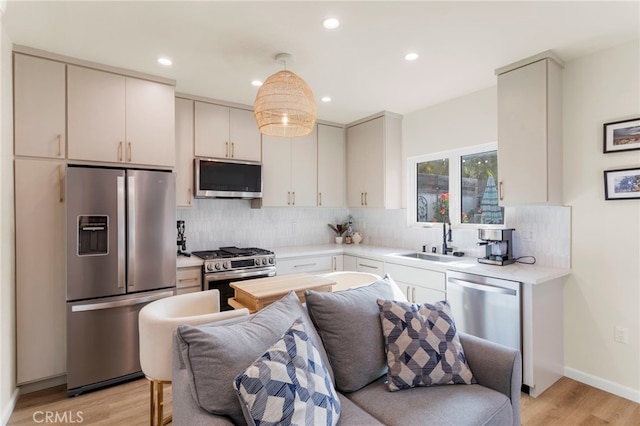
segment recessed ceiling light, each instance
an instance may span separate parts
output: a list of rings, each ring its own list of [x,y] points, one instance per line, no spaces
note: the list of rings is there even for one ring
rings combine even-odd
[[[171,66],[172,64],[172,60],[166,57],[161,57],[157,59],[158,63],[164,66]]]
[[[405,60],[409,61],[413,61],[417,59],[418,58],[418,54],[416,53],[409,53],[404,56]]]
[[[331,97],[327,96],[325,96],[321,98],[321,101],[324,102],[329,102],[331,101]]]
[[[335,18],[327,18],[322,21],[322,23],[323,27],[327,29],[336,29],[340,24],[339,20]]]
[[[255,87],[259,87],[262,86],[263,82],[258,80],[253,80],[251,83],[251,85]]]

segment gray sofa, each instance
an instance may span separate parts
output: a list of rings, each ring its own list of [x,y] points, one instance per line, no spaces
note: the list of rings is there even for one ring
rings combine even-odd
[[[370,304],[377,297],[392,297],[387,294],[380,294],[374,285],[328,294],[307,293],[307,303],[304,307],[293,292],[261,311],[250,316],[199,326],[180,325],[174,337],[173,372],[172,382],[173,422],[176,426],[245,424],[241,407],[232,385],[234,377],[247,367],[279,338],[295,319],[302,320],[308,333],[328,367],[341,405],[338,425],[520,425],[521,356],[519,352],[469,335],[458,333],[468,365],[478,383],[415,387],[390,393],[387,383],[386,358],[377,307]],[[334,330],[322,330],[323,315],[339,326]]]

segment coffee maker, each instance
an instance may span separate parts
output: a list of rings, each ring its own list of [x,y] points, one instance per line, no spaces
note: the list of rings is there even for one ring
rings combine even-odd
[[[185,220],[177,220],[177,247],[178,245],[177,254],[178,256],[182,255],[188,257],[192,255],[184,250],[186,250],[185,222]]]
[[[515,262],[515,258],[513,254],[513,236],[512,234],[515,229],[479,229],[479,239],[483,240],[477,243],[478,246],[485,246],[486,251],[485,256],[477,259],[479,263],[481,263],[501,266],[511,264]]]

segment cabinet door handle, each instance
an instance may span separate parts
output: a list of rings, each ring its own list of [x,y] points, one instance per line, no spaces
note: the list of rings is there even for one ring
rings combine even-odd
[[[361,206],[364,205],[364,194],[365,193],[361,192]]]
[[[334,255],[332,258],[332,270],[334,273],[337,269],[337,259]]]
[[[63,165],[58,165],[58,170],[59,190],[59,201],[60,203],[64,202],[64,194],[63,173]]]
[[[57,137],[57,156],[60,157],[62,155],[61,150],[61,134],[58,134]]]
[[[188,205],[192,205],[192,191],[190,187],[188,190],[187,198],[188,196]]]
[[[130,142],[128,142],[128,162],[132,162],[132,143]]]
[[[407,286],[406,289],[406,293],[407,301],[411,302],[411,299],[409,294],[410,286]]]
[[[229,142],[225,142],[225,157],[228,158],[229,156]]]
[[[317,195],[319,196],[318,199],[318,205],[321,206],[322,204],[322,194],[321,192]]]
[[[504,198],[503,191],[503,181],[500,181],[499,184],[499,199],[501,202]]]
[[[295,191],[293,191],[292,194],[292,205],[295,205]]]
[[[235,158],[235,144],[233,141],[231,144],[231,158]]]
[[[291,191],[287,192],[287,205],[291,205],[291,192],[289,192]]]
[[[294,268],[311,267],[318,265],[315,263],[310,263],[306,264],[294,265]]]
[[[179,279],[178,282],[192,282],[197,281],[200,279],[197,277],[191,277],[193,278],[189,278]]]
[[[359,264],[359,266],[372,269],[377,269],[375,270],[379,269],[375,266],[364,264]]]
[[[118,161],[121,162],[123,161],[122,152],[123,147],[123,143],[124,142],[120,141],[118,147]]]
[[[416,303],[416,299],[415,294],[416,290],[414,286],[412,289],[412,303]]]
[[[367,206],[368,204],[367,198],[368,194],[366,191],[364,194],[364,205]]]

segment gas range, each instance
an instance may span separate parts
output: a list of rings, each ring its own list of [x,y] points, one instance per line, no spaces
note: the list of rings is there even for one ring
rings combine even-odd
[[[274,276],[276,275],[276,262],[275,255],[272,251],[256,248],[222,247],[218,250],[206,251],[195,251],[191,253],[204,260],[202,271],[202,290],[218,289],[220,293],[220,311],[233,309],[228,300],[234,297],[234,290],[229,284],[239,281]]]
[[[204,263],[203,270],[205,274],[227,271],[242,270],[257,268],[274,267],[276,262],[274,253],[268,250],[257,248],[239,248],[231,246],[232,247],[222,247],[217,250],[205,251],[194,251],[192,254],[203,259]]]

